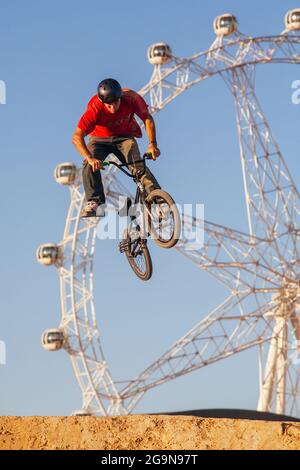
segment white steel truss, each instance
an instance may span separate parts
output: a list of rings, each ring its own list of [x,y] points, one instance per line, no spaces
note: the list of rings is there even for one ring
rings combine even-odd
[[[101,347],[93,297],[93,261],[97,226],[93,221],[79,218],[84,198],[80,173],[71,188],[71,203],[67,217],[63,239],[60,245],[63,256],[58,266],[60,278],[62,319],[61,326],[68,339],[66,349],[70,356],[83,395],[83,408],[91,413],[106,415],[130,413],[146,391],[158,385],[253,347],[258,347],[260,363],[260,393],[258,409],[300,416],[300,368],[296,359],[300,347],[299,284],[299,194],[282,154],[256,96],[254,78],[257,64],[278,63],[300,64],[300,36],[286,31],[278,36],[252,38],[237,32],[229,37],[218,37],[208,50],[186,58],[174,57],[167,65],[155,65],[150,82],[139,91],[148,100],[154,115],[187,89],[216,74],[221,75],[235,99],[237,120],[248,223],[248,232],[244,233],[222,226],[182,215],[182,224],[188,227],[203,226],[206,239],[203,247],[194,246],[188,239],[181,239],[176,250],[214,276],[229,289],[228,298],[200,321],[139,375],[120,388],[112,378]],[[119,196],[128,193],[111,170],[106,172],[104,183],[108,203],[116,207]]]

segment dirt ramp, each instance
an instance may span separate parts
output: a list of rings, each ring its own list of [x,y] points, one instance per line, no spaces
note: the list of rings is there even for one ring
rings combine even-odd
[[[128,416],[104,418],[100,417],[0,417],[0,449],[70,449],[133,450],[152,449],[169,450],[244,449],[300,449],[300,423],[292,422],[260,421],[237,419],[205,418],[190,416],[145,415]]]

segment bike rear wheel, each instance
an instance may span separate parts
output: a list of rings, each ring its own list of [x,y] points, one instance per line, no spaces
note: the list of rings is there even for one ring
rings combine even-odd
[[[157,245],[164,248],[170,248],[175,246],[179,239],[181,230],[181,224],[179,212],[173,199],[167,192],[157,189],[149,193],[146,199],[147,206],[151,216],[148,213],[148,225],[151,236]]]
[[[135,239],[137,240],[132,240],[129,233],[127,229],[124,234],[124,238],[120,245],[120,251],[125,253],[128,261],[132,269],[136,275],[138,277],[142,280],[146,281],[150,279],[152,275],[153,269],[151,257],[147,245],[147,241],[140,238]]]

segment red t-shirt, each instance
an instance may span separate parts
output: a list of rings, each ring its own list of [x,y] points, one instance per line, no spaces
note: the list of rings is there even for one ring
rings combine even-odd
[[[134,113],[144,122],[149,112],[147,103],[145,101],[139,94],[134,91],[125,88],[121,97],[121,101],[120,106],[117,112],[113,114],[108,112],[103,104],[100,100],[97,95],[93,96],[89,102],[86,111],[78,122],[78,127],[87,135],[89,134],[96,137],[111,137],[122,136],[141,137],[142,133],[141,129],[134,117]]]

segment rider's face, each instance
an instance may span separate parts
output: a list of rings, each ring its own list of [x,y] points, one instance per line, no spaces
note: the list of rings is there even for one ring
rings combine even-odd
[[[117,112],[120,106],[121,100],[122,99],[118,99],[118,100],[112,103],[108,104],[109,103],[104,103],[105,107],[106,108],[108,112],[113,114]]]

